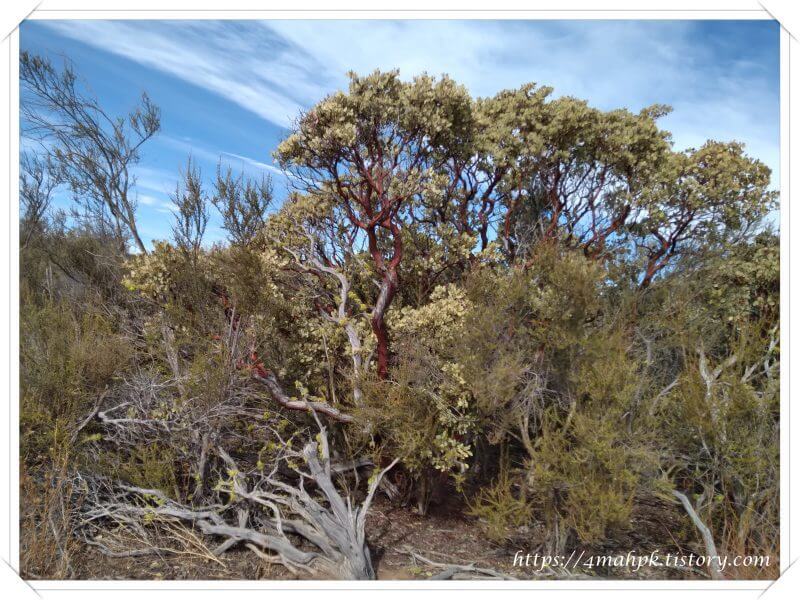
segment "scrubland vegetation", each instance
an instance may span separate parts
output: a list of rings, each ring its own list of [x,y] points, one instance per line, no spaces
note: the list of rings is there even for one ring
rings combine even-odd
[[[190,162],[176,177],[174,235],[149,247],[138,230],[134,169],[160,125],[160,111],[146,96],[129,115],[108,115],[69,68],[24,53],[20,63],[24,136],[44,143],[22,157],[20,244],[21,551],[23,572],[30,578],[74,578],[88,550],[116,557],[177,553],[217,562],[232,552],[251,552],[259,560],[279,563],[300,577],[374,578],[377,569],[369,548],[382,543],[365,518],[374,499],[434,519],[432,508],[444,494],[491,548],[566,553],[580,545],[606,545],[632,528],[631,514],[641,506],[656,524],[660,511],[672,511],[685,525],[660,529],[652,543],[702,553],[772,555],[772,569],[728,571],[721,577],[775,577],[779,550],[779,238],[768,225],[778,200],[769,187],[770,170],[735,142],[711,141],[696,149],[676,150],[658,120],[668,107],[604,111],[534,84],[477,99],[448,77],[401,79],[395,71],[351,76],[349,89],[329,96],[301,116],[274,154],[286,177],[254,181],[221,167],[216,174],[202,173]],[[211,212],[218,211],[228,237],[225,243],[203,243]],[[61,192],[73,198],[70,211],[53,209],[53,197]],[[721,576],[713,571],[677,573],[677,577]]]

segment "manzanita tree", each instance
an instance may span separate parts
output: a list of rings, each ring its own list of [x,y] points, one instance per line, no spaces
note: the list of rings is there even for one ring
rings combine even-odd
[[[527,84],[517,89],[501,91],[493,97],[477,99],[474,104],[474,129],[469,152],[445,162],[446,194],[433,208],[435,216],[451,219],[459,231],[477,235],[482,250],[493,237],[501,243],[510,261],[514,260],[520,245],[526,246],[542,238],[556,239],[596,257],[603,254],[609,239],[618,238],[669,151],[669,133],[658,128],[656,120],[669,110],[664,106],[651,106],[635,114],[625,110],[602,111],[572,97],[551,98],[552,88]]]
[[[655,276],[677,256],[700,246],[722,242],[749,233],[775,206],[777,193],[769,190],[770,170],[763,162],[745,155],[742,143],[709,141],[700,148],[671,153],[649,187],[645,191],[647,197],[641,214],[631,228],[635,236],[635,244],[645,255],[646,264],[641,282],[642,287],[648,287]]]
[[[460,151],[471,132],[471,98],[465,89],[447,77],[436,79],[426,76],[417,77],[411,82],[402,82],[397,71],[385,73],[377,72],[363,78],[352,74],[348,93],[338,92],[326,98],[300,118],[293,132],[279,147],[276,153],[281,165],[290,171],[305,193],[332,202],[342,210],[349,225],[366,243],[380,281],[371,316],[372,328],[377,339],[377,371],[380,378],[387,378],[389,363],[389,337],[384,316],[400,286],[399,268],[404,252],[403,227],[413,200],[419,199],[435,181],[436,167]]]

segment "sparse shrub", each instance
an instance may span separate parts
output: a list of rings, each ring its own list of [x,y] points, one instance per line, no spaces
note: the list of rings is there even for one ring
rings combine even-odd
[[[537,441],[536,452],[530,457],[528,481],[531,491],[531,500],[549,524],[557,520],[568,525],[582,541],[591,542],[602,539],[610,526],[626,528],[629,524],[630,511],[638,480],[634,458],[621,440],[615,423],[576,412],[568,422],[555,423],[553,417],[546,416],[541,435]],[[564,540],[553,540],[555,544]]]
[[[525,483],[516,481],[510,476],[508,467],[502,467],[497,479],[490,485],[480,488],[470,503],[469,514],[478,518],[485,534],[492,541],[498,543],[505,541],[513,537],[516,529],[530,524],[533,519],[533,510],[527,499]]]
[[[176,452],[167,444],[149,444],[133,447],[128,455],[116,454],[101,454],[101,463],[98,467],[98,471],[129,484],[144,488],[161,490],[173,497],[181,499],[183,495],[178,488],[178,477],[176,473],[177,461]]]

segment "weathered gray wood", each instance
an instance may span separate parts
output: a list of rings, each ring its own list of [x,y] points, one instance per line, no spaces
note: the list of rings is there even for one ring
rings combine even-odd
[[[231,490],[236,503],[235,507],[215,505],[196,507],[184,505],[170,498],[163,491],[121,484],[103,487],[98,483],[90,496],[84,516],[84,524],[109,520],[142,533],[148,522],[164,519],[190,522],[206,535],[224,539],[212,552],[216,557],[240,543],[262,556],[270,556],[296,573],[300,571],[343,579],[375,579],[375,574],[365,536],[366,516],[384,474],[396,464],[397,460],[371,478],[365,499],[360,505],[354,505],[353,499],[340,493],[332,478],[336,471],[332,468],[326,428],[317,420],[320,430],[317,440],[308,442],[300,452],[287,453],[304,461],[307,471],[296,469],[300,480],[294,485],[277,478],[276,469],[269,475],[250,478],[241,473],[234,459],[221,447],[215,452],[229,469]],[[306,489],[306,480],[314,483],[315,494]],[[233,512],[237,518],[235,525],[227,522]],[[299,547],[297,537],[306,541],[308,546]],[[258,512],[257,527],[249,521]],[[95,540],[86,540],[96,545],[104,546]]]

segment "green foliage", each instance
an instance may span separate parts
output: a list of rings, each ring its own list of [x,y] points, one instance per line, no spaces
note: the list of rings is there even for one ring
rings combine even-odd
[[[705,286],[705,300],[711,308],[717,311],[723,322],[742,324],[746,321],[761,320],[768,323],[776,323],[779,315],[780,285],[780,252],[778,236],[765,232],[755,238],[753,242],[730,245],[727,252],[712,262],[704,269],[703,276],[709,279],[710,285]]]
[[[501,272],[491,269],[477,271],[466,281],[466,288],[473,307],[466,316],[453,351],[467,379],[467,385],[489,427],[504,424],[520,394],[533,374],[549,378],[547,388],[556,391],[564,389],[572,371],[571,357],[579,352],[578,344],[589,341],[600,311],[601,299],[599,295],[602,272],[596,265],[577,252],[563,252],[544,243],[538,250],[536,260],[526,269]]]
[[[39,460],[62,451],[61,445],[69,443],[70,427],[88,412],[104,389],[112,384],[131,359],[130,341],[116,331],[107,316],[92,310],[75,311],[67,302],[47,302],[41,307],[23,302],[21,313],[21,402],[20,421],[22,454],[30,453],[31,460]]]
[[[643,282],[644,286],[675,257],[689,252],[698,245],[708,246],[727,242],[756,227],[776,205],[777,192],[767,190],[771,172],[763,163],[744,154],[743,145],[735,142],[725,143],[709,141],[700,148],[673,153],[645,194],[646,217],[629,226],[636,244],[647,259]]]
[[[365,405],[362,409],[364,417],[371,422],[383,440],[383,452],[403,457],[405,466],[415,474],[423,473],[428,468],[455,475],[457,482],[467,467],[467,462],[472,455],[472,447],[467,441],[475,426],[475,416],[463,394],[452,393],[453,379],[448,378],[446,371],[439,370],[437,358],[423,349],[409,345],[404,347],[404,362],[394,370],[392,382],[371,381],[365,385]]]
[[[514,530],[530,524],[533,518],[533,511],[525,496],[524,486],[515,486],[514,482],[510,477],[507,469],[503,469],[495,482],[488,486],[481,488],[470,504],[469,514],[479,519],[485,535],[492,541],[498,543],[508,540]],[[515,492],[515,487],[520,487],[522,491]]]
[[[101,463],[97,467],[99,471],[116,479],[138,487],[160,490],[170,495],[175,496],[178,489],[176,471],[176,454],[174,449],[166,445],[158,444],[149,444],[133,448],[128,455],[101,455]]]
[[[242,176],[235,178],[230,168],[223,175],[221,167],[218,166],[215,187],[215,194],[211,200],[223,216],[223,226],[228,233],[231,242],[238,246],[247,246],[255,240],[265,224],[266,213],[273,201],[272,184],[271,180],[266,176],[259,180],[246,179]]]
[[[207,303],[210,295],[211,281],[208,257],[203,255],[201,264],[195,265],[187,254],[180,249],[166,242],[157,241],[152,252],[135,256],[130,260],[128,276],[124,280],[124,284],[130,291],[137,291],[149,299],[169,309],[193,310],[198,302]]]
[[[542,431],[530,460],[528,480],[532,493],[545,517],[555,516],[573,528],[581,540],[590,542],[602,539],[610,526],[628,526],[631,507],[638,482],[637,472],[641,467],[635,462],[639,457],[631,453],[619,431],[617,423],[604,417],[576,412],[565,420],[545,413]]]
[[[411,83],[402,82],[397,71],[376,72],[364,77],[351,73],[349,91],[334,93],[319,103],[301,119],[297,131],[288,137],[278,148],[277,155],[282,164],[326,168],[330,161],[342,160],[341,149],[347,147],[361,147],[372,142],[375,132],[390,131],[384,138],[388,156],[399,149],[389,147],[395,137],[427,145],[431,152],[454,152],[470,133],[470,99],[464,88],[446,76],[438,80],[426,75],[416,77]],[[406,182],[392,181],[394,194],[409,189]],[[422,177],[422,170],[414,169],[416,177]]]

